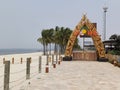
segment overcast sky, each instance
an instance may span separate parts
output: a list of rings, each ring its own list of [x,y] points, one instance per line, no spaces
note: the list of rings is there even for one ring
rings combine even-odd
[[[108,6],[107,19],[107,38],[109,38],[109,36],[115,33],[118,34],[120,34],[120,19],[119,21],[120,11],[117,9],[120,9],[120,0],[0,0],[0,49],[7,48],[39,48],[42,46],[37,42],[37,38],[39,38],[41,33],[42,29],[50,28],[54,28],[55,26],[59,26],[68,27],[72,29],[76,28],[75,27],[81,19],[82,15],[87,12],[87,16],[91,22],[97,22],[99,35],[100,34],[102,34],[103,30],[103,6],[106,5]]]

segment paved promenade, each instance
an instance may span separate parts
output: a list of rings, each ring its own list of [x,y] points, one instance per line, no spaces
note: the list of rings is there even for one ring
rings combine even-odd
[[[116,67],[111,64],[106,62],[86,61],[75,61],[65,62],[65,61],[60,64],[62,65],[57,65],[56,69],[52,68],[51,68],[49,73],[44,73],[37,76],[31,80],[30,79],[30,84],[27,86],[25,90],[120,90],[120,68]],[[24,85],[23,85],[24,88],[26,86]],[[21,88],[20,90],[22,90],[22,87]]]

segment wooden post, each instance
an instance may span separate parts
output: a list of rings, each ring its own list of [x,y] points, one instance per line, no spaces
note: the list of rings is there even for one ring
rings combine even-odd
[[[52,56],[52,66],[54,62],[54,53]]]
[[[59,51],[59,56],[58,65],[60,65],[61,61],[60,57],[60,53]]]
[[[47,54],[46,59],[47,60],[46,65],[50,65],[49,64],[48,56],[49,57]]]
[[[30,63],[32,63],[32,58],[30,56]]]
[[[26,79],[30,79],[30,62],[31,58],[27,58],[26,69]]]
[[[56,53],[56,65],[58,62],[58,53]]]
[[[3,58],[3,64],[5,64],[5,58]]]
[[[23,63],[23,59],[22,57],[20,63],[22,64]]]
[[[60,51],[59,53],[59,61],[60,59]]]
[[[39,56],[39,73],[41,73],[42,63],[41,56]]]
[[[14,56],[12,59],[12,64],[14,64]]]
[[[9,90],[9,83],[10,71],[10,61],[5,61],[5,67],[4,71],[5,69],[4,74],[4,90]]]

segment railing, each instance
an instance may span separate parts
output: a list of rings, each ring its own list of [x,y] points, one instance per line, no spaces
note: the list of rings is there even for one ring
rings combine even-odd
[[[1,71],[0,76],[0,80],[4,82],[2,82],[3,84],[0,83],[0,90],[10,90],[16,87],[17,85],[17,87],[24,83],[24,82],[28,82],[26,83],[29,84],[24,87],[20,87],[23,89],[21,90],[25,90],[30,83],[30,80],[36,76],[43,72],[44,73],[49,73],[50,69],[48,68],[56,68],[56,64],[60,64],[61,60],[62,62],[62,58],[59,54],[59,58],[58,60],[58,55],[54,56],[56,55],[50,55],[45,56],[38,56],[34,57],[30,58],[32,57],[27,57],[26,59],[20,58],[20,60],[15,60],[14,56],[11,60],[5,60],[5,58],[3,58],[3,62],[0,62],[0,69]]]

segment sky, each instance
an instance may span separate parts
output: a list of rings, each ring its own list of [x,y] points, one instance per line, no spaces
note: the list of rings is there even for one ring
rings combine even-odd
[[[120,9],[120,0],[0,0],[0,49],[15,48],[36,48],[34,49],[42,48],[42,46],[41,44],[37,42],[37,40],[41,35],[41,31],[44,29],[54,28],[56,26],[70,27],[73,31],[75,27],[81,19],[83,14],[86,14],[90,21],[92,22],[96,22],[97,24],[97,30],[101,36],[103,33],[103,6],[105,6],[105,4],[108,8],[108,10],[106,18],[106,38],[108,39],[111,35],[115,34],[119,34],[120,35],[119,27],[120,25],[120,21],[119,19],[120,13],[118,9]],[[81,40],[80,43],[82,43]]]

